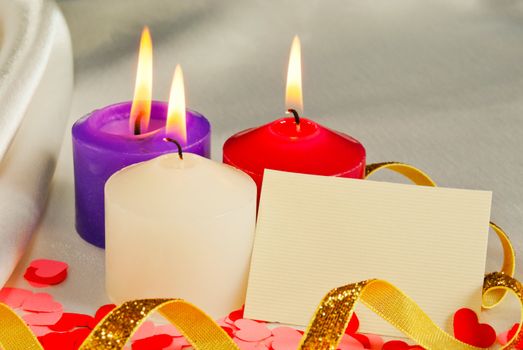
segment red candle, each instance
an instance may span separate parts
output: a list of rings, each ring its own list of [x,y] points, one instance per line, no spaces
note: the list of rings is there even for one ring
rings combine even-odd
[[[287,80],[286,103],[290,117],[277,120],[265,125],[243,131],[234,135],[227,140],[223,147],[223,161],[249,174],[257,184],[259,197],[262,182],[264,169],[271,169],[292,172],[352,178],[363,178],[365,166],[365,150],[362,144],[355,139],[343,133],[334,131],[305,118],[299,118],[302,110],[300,40],[295,36],[291,51]]]

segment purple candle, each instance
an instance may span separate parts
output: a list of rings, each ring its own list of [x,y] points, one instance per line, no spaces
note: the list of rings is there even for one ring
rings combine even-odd
[[[76,122],[72,129],[76,203],[76,229],[82,238],[99,247],[105,247],[104,196],[104,186],[108,178],[117,171],[129,165],[151,159],[166,153],[176,152],[177,148],[172,143],[163,141],[166,136],[165,128],[168,103],[153,101],[149,129],[154,131],[139,135],[132,135],[129,130],[129,116],[131,108],[131,102],[125,102],[109,106],[91,113]],[[206,118],[197,112],[187,110],[186,117],[187,142],[180,141],[184,152],[194,153],[209,158],[210,154],[210,124]]]

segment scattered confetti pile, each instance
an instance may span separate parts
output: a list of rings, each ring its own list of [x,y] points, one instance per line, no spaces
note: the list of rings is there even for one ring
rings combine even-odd
[[[116,305],[110,304],[101,306],[93,316],[78,313],[64,312],[63,306],[48,293],[35,293],[30,290],[19,288],[4,287],[0,292],[0,301],[6,304],[17,311],[39,339],[45,350],[76,350],[91,331]],[[296,350],[303,335],[302,331],[289,327],[279,327],[263,322],[243,318],[243,309],[232,311],[227,317],[217,320],[219,324],[242,350]],[[511,329],[497,335],[493,327],[480,323],[476,313],[468,309],[461,309],[454,314],[454,336],[465,343],[479,347],[487,348],[497,343],[504,345],[515,335],[519,324],[514,325]],[[174,350],[191,349],[190,345],[176,328],[170,324],[158,325],[150,321],[145,321],[131,339],[130,344],[126,345],[126,350]],[[343,350],[405,350],[410,349],[423,350],[420,346],[408,344],[399,340],[384,342],[380,336],[358,333],[359,321],[355,314],[349,324],[338,349]],[[24,275],[28,283],[35,288],[46,288],[63,282],[67,276],[68,265],[63,262],[45,259],[39,259],[31,262]],[[515,348],[523,350],[523,340]]]

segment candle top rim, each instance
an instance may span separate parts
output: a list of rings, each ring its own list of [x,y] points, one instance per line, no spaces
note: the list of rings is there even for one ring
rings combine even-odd
[[[141,135],[131,135],[128,129],[128,120],[132,101],[124,101],[97,109],[84,116],[74,123],[72,130],[74,141],[83,143],[93,148],[99,148],[110,151],[131,153],[147,151],[163,153],[175,148],[162,140],[165,136],[165,124],[167,113],[167,102],[161,101],[153,101],[151,109],[151,126],[156,128]],[[210,123],[201,113],[187,108],[187,122],[188,136],[187,143],[182,145],[185,150],[189,151],[203,142],[210,137],[211,129]]]
[[[308,171],[312,168],[316,169],[318,175],[338,176],[352,171],[365,163],[366,151],[364,147],[359,141],[344,133],[333,130],[306,118],[301,118],[300,126],[308,128],[304,136],[300,136],[295,130],[296,124],[293,118],[281,118],[264,125],[244,130],[232,136],[223,145],[223,159],[228,163],[240,168],[250,174],[256,176],[261,176],[266,168],[285,171],[304,172]],[[252,152],[249,157],[245,156],[246,150]],[[281,129],[282,123],[288,124]]]
[[[216,162],[196,154],[186,153],[183,160],[176,154],[165,154],[155,158],[128,166],[113,174],[106,183],[105,188],[106,198],[110,198],[112,203],[132,212],[145,217],[160,217],[168,212],[187,213],[195,216],[195,211],[210,213],[216,216],[224,215],[236,209],[251,205],[255,208],[256,198],[256,186],[252,178],[243,172],[229,165]],[[129,188],[135,189],[137,194],[136,198],[129,194]],[[196,205],[191,205],[187,201],[196,202]]]

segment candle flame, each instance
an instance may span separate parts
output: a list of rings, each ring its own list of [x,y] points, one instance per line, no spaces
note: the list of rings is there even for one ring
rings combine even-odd
[[[186,113],[185,94],[183,72],[180,65],[176,65],[171,87],[166,125],[166,135],[174,139],[177,139],[181,144],[186,144],[187,140],[186,119]]]
[[[289,60],[287,76],[286,95],[286,109],[295,109],[299,114],[303,113],[302,81],[301,66],[301,46],[299,37],[295,36],[292,43]]]
[[[152,54],[152,42],[149,29],[146,25],[142,32],[140,44],[137,72],[134,94],[130,115],[129,125],[131,133],[137,135],[147,132],[149,124],[151,110],[152,90],[153,61]]]

